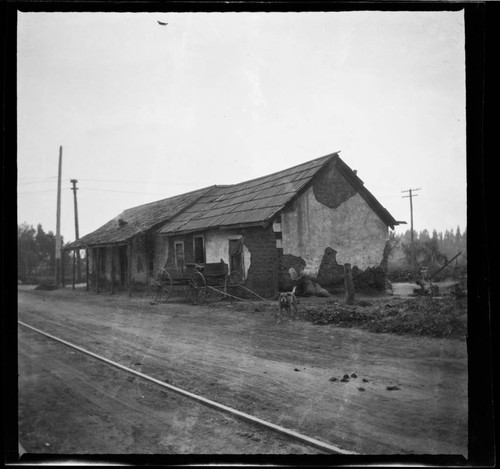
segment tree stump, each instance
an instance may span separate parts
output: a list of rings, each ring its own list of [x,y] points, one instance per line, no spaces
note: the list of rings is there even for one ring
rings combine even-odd
[[[354,304],[355,292],[354,284],[352,276],[352,271],[351,264],[347,263],[344,266],[344,278],[346,294],[346,299],[345,303],[348,305]]]

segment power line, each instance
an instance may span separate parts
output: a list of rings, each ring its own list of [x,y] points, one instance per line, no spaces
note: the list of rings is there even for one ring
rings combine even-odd
[[[193,184],[192,182],[186,183],[188,182],[167,181],[165,180],[159,181],[148,181],[128,180],[106,179],[90,179],[80,178],[79,181],[92,182],[118,183],[124,183],[128,184],[132,183],[137,184],[146,184],[167,185],[188,186]]]
[[[18,178],[19,181],[31,181],[46,180],[50,179],[52,180],[57,178],[57,176],[45,176],[47,177],[43,177],[25,178]]]
[[[18,182],[19,187],[20,186],[23,186],[37,184],[53,183],[55,181],[52,179],[50,180],[44,180],[34,181],[22,182]]]
[[[107,189],[103,189],[93,188],[84,187],[80,189],[83,189],[87,191],[99,191],[110,192],[121,193],[132,194],[153,195],[165,195],[164,193],[160,193],[141,191],[124,191]]]
[[[99,191],[120,193],[131,194],[154,195],[164,196],[166,193],[161,193],[141,191],[125,191],[104,189],[84,187],[78,189],[83,189],[86,191]],[[56,192],[58,189],[46,189],[48,190],[26,191],[19,191],[17,195],[35,194],[49,192]]]
[[[47,190],[29,191],[20,191],[19,190],[18,195],[32,194],[35,194],[49,192],[54,192],[58,190],[56,189],[47,189]]]
[[[92,182],[108,182],[127,183],[140,183],[144,184],[149,182],[147,181],[130,180],[116,179],[93,179],[82,178],[78,179],[81,181]]]

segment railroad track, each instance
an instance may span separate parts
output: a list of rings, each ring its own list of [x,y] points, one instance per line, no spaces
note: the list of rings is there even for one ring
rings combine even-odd
[[[343,449],[335,445],[302,434],[295,431],[240,411],[178,387],[169,384],[161,381],[153,377],[137,371],[115,362],[53,335],[43,331],[22,321],[18,321],[18,324],[51,339],[116,368],[120,369],[162,387],[193,400],[197,402],[264,428],[280,434],[328,453],[347,455],[356,455],[357,453]]]

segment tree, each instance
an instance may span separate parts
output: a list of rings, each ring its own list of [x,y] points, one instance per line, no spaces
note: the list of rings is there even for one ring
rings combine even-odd
[[[423,242],[425,242],[429,240],[430,238],[429,232],[426,228],[419,233],[418,239]]]
[[[55,235],[50,231],[46,234],[41,224],[38,224],[36,230],[25,222],[18,226],[18,278],[24,282],[31,277],[38,275],[46,276],[51,275],[55,272]],[[70,265],[69,256],[68,252],[63,252],[62,256],[66,265]]]
[[[35,238],[35,232],[34,228],[26,223],[22,223],[18,228],[18,278],[24,281],[32,274],[38,262],[38,257]]]
[[[55,271],[55,235],[50,231],[47,233],[45,233],[40,223],[37,226],[37,233],[35,238],[38,252],[38,258],[39,262],[38,266],[38,270],[44,273],[51,273]]]

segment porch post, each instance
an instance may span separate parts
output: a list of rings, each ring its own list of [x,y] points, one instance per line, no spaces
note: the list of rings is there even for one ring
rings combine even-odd
[[[98,247],[95,248],[96,254],[96,266],[95,264],[96,270],[96,284],[95,289],[96,293],[99,293],[99,283],[100,271],[99,273],[100,267],[100,248]]]
[[[131,239],[128,243],[128,248],[127,271],[128,281],[129,297],[133,296],[132,295],[132,241]]]
[[[111,294],[113,295],[115,292],[114,279],[115,275],[114,262],[114,255],[115,247],[113,246],[111,246]]]
[[[352,269],[350,263],[346,263],[344,266],[344,278],[346,294],[346,305],[350,305],[354,304],[355,294],[355,289],[353,280],[352,275]]]
[[[89,291],[90,284],[89,273],[89,251],[88,247],[85,248],[86,260],[86,291]]]

